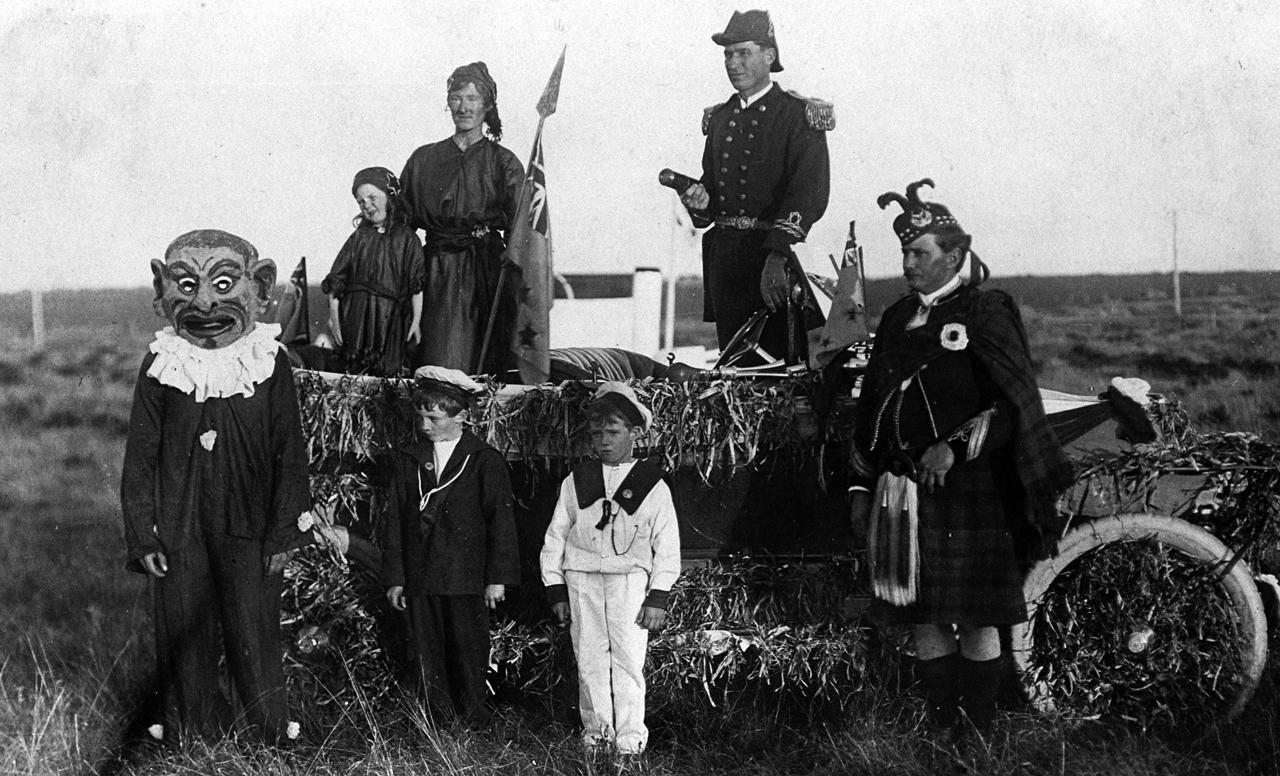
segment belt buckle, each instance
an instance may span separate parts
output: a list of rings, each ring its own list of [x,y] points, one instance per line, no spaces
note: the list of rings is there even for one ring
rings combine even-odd
[[[740,215],[733,218],[733,227],[740,230],[749,230],[753,228],[756,219],[746,216]]]

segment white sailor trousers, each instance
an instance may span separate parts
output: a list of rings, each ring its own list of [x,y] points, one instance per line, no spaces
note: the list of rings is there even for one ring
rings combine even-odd
[[[580,708],[584,743],[595,746],[613,741],[620,753],[641,753],[647,744],[648,731],[644,723],[646,686],[643,674],[648,632],[635,623],[646,596],[649,575],[643,569],[621,574],[565,571],[565,575],[571,614],[570,632],[578,667]]]

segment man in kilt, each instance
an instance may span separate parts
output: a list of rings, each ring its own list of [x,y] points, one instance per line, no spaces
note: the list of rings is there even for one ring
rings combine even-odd
[[[866,507],[866,493],[874,488],[869,510],[855,508],[856,519],[867,519],[868,554],[877,611],[888,621],[912,626],[917,658],[916,673],[933,719],[948,729],[964,718],[983,735],[992,729],[1002,660],[998,626],[1024,621],[1028,615],[1022,593],[1022,565],[1052,553],[1058,532],[1057,497],[1072,481],[1071,465],[1046,421],[1018,308],[1011,297],[1000,291],[979,289],[987,268],[969,249],[971,240],[944,205],[919,200],[918,189],[933,182],[927,179],[908,185],[905,196],[889,192],[877,200],[882,208],[895,201],[905,210],[892,224],[902,246],[903,272],[911,292],[890,306],[881,319],[857,407],[852,467],[864,480],[854,507]]]

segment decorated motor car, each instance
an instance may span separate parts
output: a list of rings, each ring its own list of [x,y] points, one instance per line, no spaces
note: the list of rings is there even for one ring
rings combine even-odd
[[[1266,661],[1267,609],[1276,603],[1272,566],[1280,525],[1276,490],[1280,459],[1276,447],[1249,433],[1196,433],[1177,403],[1150,391],[1143,381],[1118,379],[1099,397],[1041,391],[1050,422],[1077,464],[1077,483],[1058,503],[1066,524],[1057,555],[1028,568],[1024,587],[1031,619],[1007,633],[1024,694],[1036,708],[1170,726],[1210,715],[1239,715],[1252,695]],[[641,448],[666,469],[680,517],[685,570],[671,595],[671,624],[651,642],[650,695],[668,699],[696,697],[712,705],[744,690],[782,694],[804,703],[843,705],[893,672],[884,669],[911,647],[903,635],[869,619],[864,540],[850,523],[847,493],[849,425],[869,344],[863,341],[828,369],[674,369],[650,362],[631,383],[655,414]],[[303,552],[290,566],[283,625],[295,689],[339,708],[354,695],[390,692],[401,660],[396,623],[375,586],[382,457],[411,431],[405,381],[299,370],[295,370],[310,455],[313,496],[332,507],[317,515],[317,532],[327,540]],[[617,353],[551,352],[577,379],[534,386],[491,383],[475,417],[475,432],[506,455],[512,467],[525,580],[494,626],[490,676],[497,692],[552,697],[567,678],[568,638],[551,624],[537,579],[536,556],[560,479],[586,452],[583,409],[595,380],[627,378],[627,360]]]

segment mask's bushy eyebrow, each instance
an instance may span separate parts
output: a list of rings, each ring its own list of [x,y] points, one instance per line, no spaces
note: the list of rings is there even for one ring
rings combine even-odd
[[[240,263],[230,259],[222,259],[215,263],[208,270],[209,275],[224,273],[233,274],[240,277],[244,272],[244,268]]]

